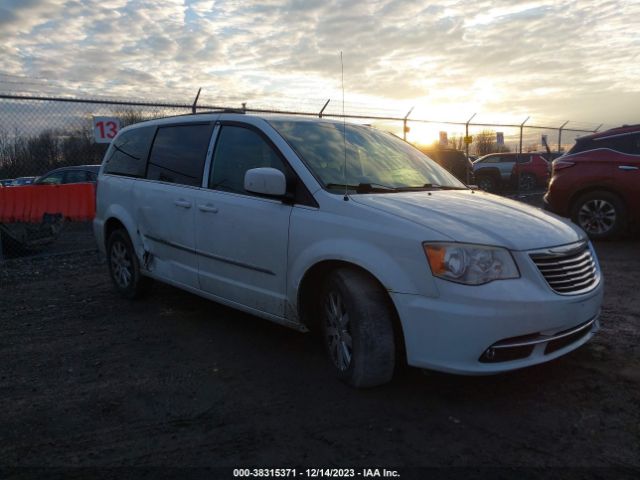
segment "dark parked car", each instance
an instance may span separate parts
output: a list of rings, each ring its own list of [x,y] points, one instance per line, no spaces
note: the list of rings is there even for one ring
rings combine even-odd
[[[450,172],[459,180],[466,184],[473,183],[473,165],[470,160],[466,157],[465,153],[459,150],[453,149],[423,149],[422,151],[441,166]]]
[[[544,199],[547,208],[556,213],[569,217],[586,231],[591,237],[596,239],[612,237],[625,231],[630,224],[640,224],[640,125],[621,127],[579,138],[573,148],[567,154],[553,161],[553,175]]]
[[[62,167],[51,171],[37,179],[33,184],[42,185],[50,185],[78,183],[93,182],[94,184],[97,180],[97,176],[99,171],[100,165],[81,165],[83,166]]]
[[[15,179],[14,179],[9,186],[18,186],[29,185],[33,183],[36,178],[37,177],[19,177]]]
[[[516,188],[520,191],[531,191],[537,186],[545,186],[549,178],[550,166],[541,153],[495,153],[483,156],[473,163],[475,180],[479,187],[484,190],[494,192],[507,187]]]

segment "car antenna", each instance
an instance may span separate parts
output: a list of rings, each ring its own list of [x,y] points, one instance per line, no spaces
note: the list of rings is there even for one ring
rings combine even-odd
[[[347,169],[347,156],[346,133],[345,103],[344,75],[343,56],[343,52],[340,50],[341,70],[342,101],[343,130],[343,140],[344,162],[344,175],[345,191],[343,199],[345,201],[349,201],[348,192]]]

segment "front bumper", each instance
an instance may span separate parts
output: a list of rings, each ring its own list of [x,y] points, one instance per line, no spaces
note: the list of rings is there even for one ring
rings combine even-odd
[[[542,363],[559,357],[586,343],[599,328],[599,314],[603,296],[602,279],[593,290],[581,295],[557,295],[543,282],[528,279],[523,275],[521,279],[497,281],[482,286],[472,287],[437,280],[441,294],[436,298],[405,294],[392,293],[392,298],[397,308],[403,329],[408,363],[413,366],[453,373],[478,375],[499,373]]]

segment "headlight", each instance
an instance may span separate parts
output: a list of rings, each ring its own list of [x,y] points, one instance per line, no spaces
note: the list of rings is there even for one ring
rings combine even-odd
[[[519,272],[511,255],[506,249],[501,248],[468,244],[446,243],[425,243],[423,246],[433,275],[446,280],[469,285],[479,285],[500,279],[511,279],[520,277]]]

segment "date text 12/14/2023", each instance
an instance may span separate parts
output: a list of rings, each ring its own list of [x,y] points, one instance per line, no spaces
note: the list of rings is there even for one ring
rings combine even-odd
[[[400,478],[399,471],[383,468],[363,468],[359,469],[349,468],[309,468],[305,469],[285,468],[238,468],[233,470],[233,478],[288,478],[295,478],[299,477],[312,478]]]

